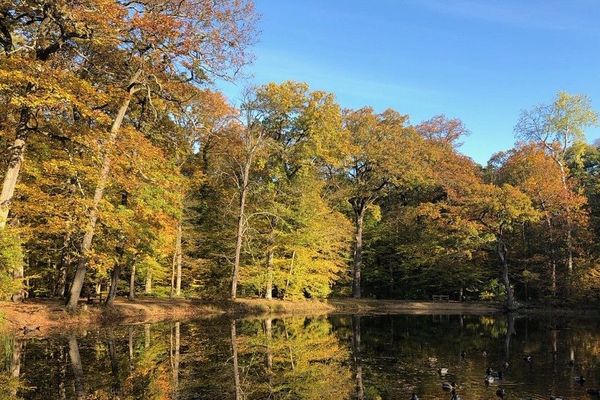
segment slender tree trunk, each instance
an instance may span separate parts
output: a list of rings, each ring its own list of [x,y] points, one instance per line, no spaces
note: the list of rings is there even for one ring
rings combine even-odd
[[[116,297],[117,290],[118,286],[118,283],[122,268],[122,255],[118,253],[117,260],[113,268],[111,275],[111,280],[109,290],[106,301],[106,305],[112,305]]]
[[[71,365],[73,371],[74,381],[75,390],[77,399],[84,399],[85,395],[83,369],[79,349],[77,339],[73,334],[69,338],[69,353]]]
[[[135,287],[136,267],[135,262],[132,264],[130,276],[129,288],[129,292],[128,299],[132,302],[135,298]]]
[[[567,232],[566,236],[567,254],[567,269],[570,278],[572,275],[574,266],[573,265],[573,256],[572,233],[572,229],[571,212],[570,207],[567,202],[567,206],[565,208],[566,220]],[[560,169],[562,185],[566,196],[570,196],[567,179],[567,174],[563,165],[563,161],[557,161]]]
[[[181,296],[182,269],[182,223],[180,220],[177,227],[176,257],[176,279],[175,292],[176,296]]]
[[[26,287],[23,282],[24,278],[24,265],[20,263],[13,271],[13,279],[16,281],[20,281],[19,287],[21,287],[17,293],[13,294],[11,298],[13,302],[18,302],[22,301],[26,296]]]
[[[242,184],[240,194],[239,210],[236,239],[235,256],[232,276],[231,295],[231,300],[235,300],[237,296],[237,287],[239,276],[239,270],[242,246],[243,244],[245,217],[245,209],[251,163],[251,158],[245,163],[242,179]]]
[[[106,305],[112,305],[117,294],[118,284],[122,268],[124,251],[124,244],[125,238],[123,232],[120,231],[118,235],[119,241],[116,247],[116,260],[115,264],[111,273],[111,278],[109,290],[106,301]],[[121,195],[121,206],[126,207],[128,203],[128,193],[124,190]]]
[[[240,383],[240,379],[238,361],[237,339],[236,332],[236,321],[233,319],[231,322],[231,338],[232,350],[233,370],[234,380],[235,400],[242,400],[242,393]]]
[[[507,250],[506,246],[502,240],[498,240],[497,247],[497,252],[500,259],[503,270],[502,273],[503,282],[505,287],[506,293],[506,308],[509,310],[514,310],[516,307],[513,289],[510,283],[508,267],[507,254]]]
[[[152,292],[152,271],[150,270],[149,269],[146,273],[145,289],[144,293],[147,294],[151,294]]]
[[[284,299],[288,297],[288,290],[290,283],[290,281],[292,277],[294,264],[296,252],[295,253],[295,249],[292,254],[292,258],[290,264],[289,272],[286,281],[285,289],[283,299],[284,297]]]
[[[92,248],[93,239],[98,216],[98,207],[103,197],[105,188],[109,180],[109,175],[112,162],[111,151],[111,147],[115,142],[125,116],[132,98],[136,90],[135,84],[141,73],[141,70],[135,73],[128,86],[128,92],[126,97],[122,103],[110,129],[110,134],[103,158],[101,171],[98,180],[94,195],[92,204],[89,210],[88,219],[80,250],[80,257],[70,290],[70,294],[67,306],[70,310],[76,310],[83,285],[87,268],[89,254]]]
[[[3,181],[2,190],[0,193],[0,230],[4,229],[7,223],[11,203],[24,159],[28,129],[27,125],[30,118],[31,111],[27,106],[21,109],[18,125],[17,123],[15,140],[9,149],[7,169]]]
[[[361,279],[363,244],[363,231],[364,211],[364,207],[359,210],[355,212],[355,241],[353,263],[353,298],[361,298]]]
[[[267,257],[267,276],[265,292],[265,299],[270,300],[272,299],[273,283],[273,261],[274,253],[272,249],[269,249]]]

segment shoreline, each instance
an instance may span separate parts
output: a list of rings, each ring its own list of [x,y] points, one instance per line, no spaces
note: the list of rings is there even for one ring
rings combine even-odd
[[[101,326],[178,320],[212,318],[222,316],[241,318],[249,318],[265,316],[304,315],[314,316],[332,314],[358,314],[367,315],[400,314],[427,315],[435,314],[458,315],[487,315],[505,312],[500,304],[475,302],[466,303],[399,300],[387,300],[336,298],[320,301],[309,300],[293,301],[254,299],[239,299],[234,302],[226,301],[221,302],[184,299],[162,299],[141,297],[131,302],[125,299],[117,299],[111,308],[101,305],[81,305],[80,311],[75,314],[68,313],[60,300],[31,299],[23,303],[0,302],[0,324],[4,329],[25,335],[40,336],[63,330],[82,329]],[[596,310],[555,309],[542,306],[530,306],[519,310],[518,314],[531,315],[535,314],[580,315],[587,313],[598,316]],[[27,326],[27,333],[22,329]]]

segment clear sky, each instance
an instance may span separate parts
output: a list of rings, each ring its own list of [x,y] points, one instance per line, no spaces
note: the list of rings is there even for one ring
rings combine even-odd
[[[514,142],[513,128],[520,111],[540,103],[549,103],[558,90],[589,95],[595,107],[600,108],[600,0],[259,0],[255,0],[260,15],[258,43],[253,47],[256,61],[245,70],[251,77],[234,85],[218,83],[232,102],[238,103],[243,86],[288,80],[308,82],[311,88],[333,92],[342,107],[356,108],[369,105],[380,111],[389,107],[410,115],[413,124],[440,114],[462,119],[472,134],[464,140],[462,151],[480,163],[485,163],[493,152],[510,148]],[[600,138],[600,128],[588,130],[588,141]]]

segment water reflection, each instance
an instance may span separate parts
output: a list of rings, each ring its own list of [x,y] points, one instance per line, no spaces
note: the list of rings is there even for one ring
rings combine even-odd
[[[413,391],[423,399],[450,399],[450,394],[441,390],[441,382],[457,382],[459,395],[467,399],[495,399],[497,388],[505,388],[508,398],[546,399],[553,395],[574,399],[589,399],[585,389],[599,385],[600,325],[598,320],[577,320],[565,318],[528,318],[514,316],[338,316],[314,318],[302,317],[256,320],[219,320],[132,325],[44,338],[2,337],[0,399],[237,399],[409,399]],[[503,379],[486,386],[484,380],[486,368],[503,371]],[[581,375],[587,377],[586,385],[580,385],[574,378]],[[441,377],[439,370],[448,367],[448,373]],[[532,356],[532,363],[524,361],[525,354]]]

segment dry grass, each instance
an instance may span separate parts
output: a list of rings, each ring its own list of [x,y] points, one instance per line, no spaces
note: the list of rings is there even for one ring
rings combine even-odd
[[[83,305],[77,314],[68,313],[61,302],[54,300],[30,300],[24,303],[0,302],[0,314],[4,315],[5,327],[13,331],[22,332],[24,327],[35,328],[29,335],[43,335],[56,330],[77,328],[81,329],[100,324],[104,325],[124,323],[154,322],[168,320],[176,320],[208,318],[220,315],[229,315],[238,318],[248,318],[269,315],[275,316],[290,315],[320,315],[334,313],[385,314],[396,313],[427,314],[435,313],[454,314],[487,314],[499,311],[499,308],[489,304],[448,302],[442,303],[386,300],[356,299],[333,299],[326,302],[312,301],[290,301],[255,299],[239,299],[234,302],[208,302],[199,300],[140,298],[132,302],[121,299],[117,300],[112,307],[97,305]]]

